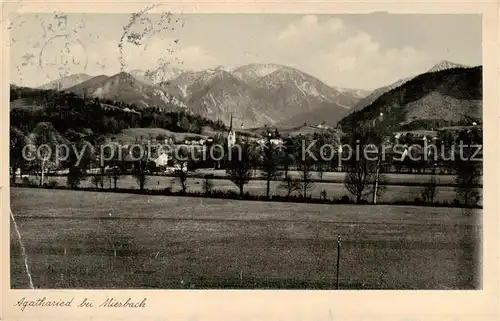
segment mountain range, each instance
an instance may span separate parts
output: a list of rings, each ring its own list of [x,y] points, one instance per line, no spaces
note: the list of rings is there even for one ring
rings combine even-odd
[[[125,102],[125,103],[134,104],[140,108],[147,108],[153,106],[163,107],[169,109],[174,109],[177,107],[185,107],[185,105],[174,96],[161,90],[154,85],[148,84],[138,80],[130,74],[125,72],[121,72],[110,77],[103,75],[96,76],[64,90],[73,92],[82,96],[102,98]]]
[[[232,115],[234,121],[233,125],[238,128],[252,128],[267,125],[292,126],[326,123],[331,126],[343,119],[372,105],[386,94],[411,82],[419,76],[402,79],[392,84],[371,91],[328,86],[320,80],[298,69],[277,64],[250,64],[234,68],[226,68],[222,66],[212,69],[198,71],[184,70],[164,66],[154,70],[134,70],[110,76],[102,75],[94,77],[83,74],[70,75],[40,87],[47,89],[56,89],[73,92],[84,96],[99,97],[134,104],[141,108],[157,106],[166,110],[184,110],[214,120],[220,120],[227,124]],[[427,73],[433,73],[449,70],[467,70],[471,68],[446,61],[442,61],[429,69]],[[443,100],[435,97],[422,102],[428,103]],[[447,104],[458,104],[456,100]]]
[[[164,66],[152,71],[133,70],[129,73],[123,72],[109,77],[102,75],[77,82],[77,77],[67,77],[56,82],[66,84],[60,89],[83,95],[116,100],[135,104],[141,108],[156,106],[169,110],[184,108],[191,112],[213,120],[221,120],[227,124],[232,115],[236,126],[245,128],[279,124],[299,125],[293,120],[317,109],[322,109],[332,114],[341,116],[347,114],[349,108],[370,92],[364,90],[330,87],[320,80],[296,68],[275,64],[250,64],[234,68],[225,68],[221,66],[214,69],[198,71],[183,70]]]

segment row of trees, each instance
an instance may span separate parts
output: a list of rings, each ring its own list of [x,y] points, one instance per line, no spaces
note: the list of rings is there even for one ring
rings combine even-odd
[[[382,144],[387,136],[373,128],[363,128],[341,138],[332,131],[320,134],[297,136],[285,140],[283,145],[274,145],[269,137],[262,143],[240,140],[235,148],[229,150],[225,144],[225,157],[218,161],[218,168],[225,168],[228,177],[238,188],[242,196],[249,181],[258,176],[266,181],[266,197],[270,198],[270,181],[282,180],[281,187],[286,190],[288,197],[296,193],[305,198],[314,186],[313,172],[318,172],[321,179],[322,172],[338,166],[338,153],[331,160],[323,160],[321,146],[328,144],[335,148],[341,143],[350,143],[364,149],[369,144]],[[119,178],[126,173],[132,174],[136,179],[140,189],[144,190],[149,174],[156,170],[155,164],[147,153],[133,155],[134,161],[127,161],[127,157],[116,150],[105,148],[100,156],[101,145],[107,143],[105,136],[89,139],[74,131],[70,131],[64,136],[60,135],[51,123],[43,122],[37,124],[32,132],[26,136],[19,128],[11,127],[10,136],[11,149],[10,158],[11,167],[14,173],[20,168],[25,172],[34,171],[40,173],[40,185],[45,184],[45,174],[48,168],[68,168],[67,185],[75,189],[87,175],[89,167],[100,168],[99,175],[94,175],[92,179],[96,187],[103,187],[105,177],[114,182],[115,189]],[[352,158],[343,163],[346,170],[345,186],[358,203],[370,195],[373,202],[385,191],[386,179],[382,169],[385,164],[378,153],[369,157]],[[477,202],[482,163],[471,159],[475,149],[465,149],[466,159],[457,156],[453,164],[453,170],[456,175],[457,196],[467,205]],[[193,161],[190,150],[180,149],[173,160],[177,168],[174,173],[181,185],[182,191],[187,191],[187,180],[191,171],[201,167],[216,167],[212,159],[207,157],[205,161]],[[22,149],[28,142],[39,147],[43,145],[52,148],[52,155],[48,154],[49,149],[39,148],[39,155],[32,161],[27,162],[22,155]],[[455,139],[470,144],[482,143],[482,136],[479,130],[461,132]],[[432,203],[434,199],[437,182],[434,176],[422,192],[422,198]],[[68,148],[68,157],[56,164],[54,149],[57,144],[65,144]],[[223,145],[225,141],[223,135],[215,136],[214,143]],[[308,154],[302,150],[313,141],[317,142]],[[299,171],[301,177],[290,177],[289,172],[292,168]],[[220,159],[221,154],[212,156]],[[115,158],[109,157],[112,152]],[[12,175],[14,182],[16,175]],[[122,153],[127,151],[119,149]]]
[[[377,197],[385,191],[387,179],[382,170],[384,166],[391,165],[401,166],[406,163],[409,168],[428,167],[432,168],[432,176],[422,190],[421,195],[424,202],[434,203],[438,182],[435,166],[439,163],[448,167],[451,173],[455,175],[456,199],[460,201],[465,205],[477,205],[480,199],[480,192],[477,187],[481,184],[482,166],[482,156],[478,154],[478,147],[482,148],[482,127],[466,128],[454,133],[442,131],[433,144],[439,152],[428,155],[420,161],[414,161],[408,157],[404,161],[383,160],[381,147],[370,158],[364,157],[357,159],[350,159],[347,163],[347,172],[345,183],[347,190],[355,196],[356,202],[360,202],[363,197],[371,196],[373,204],[377,202]],[[347,139],[352,144],[357,144],[362,149],[368,148],[369,145],[380,146],[391,143],[392,137],[392,129],[390,123],[385,122],[381,116],[378,121],[376,120],[370,124],[365,124],[353,129]],[[406,144],[411,145],[419,142],[406,137]],[[444,163],[441,158],[449,159]]]
[[[269,138],[263,146],[241,143],[241,149],[234,147],[231,151],[233,161],[228,161],[226,171],[228,176],[243,194],[245,185],[254,177],[254,169],[259,168],[261,177],[266,181],[266,196],[270,199],[270,182],[274,180],[282,180],[282,188],[286,190],[288,196],[294,193],[300,193],[302,197],[306,198],[309,192],[314,186],[313,172],[317,172],[321,175],[323,170],[338,166],[338,154],[330,160],[324,160],[321,156],[321,146],[328,144],[335,148],[342,142],[358,146],[362,150],[372,144],[378,146],[388,142],[386,131],[375,126],[361,128],[341,138],[332,133],[320,135],[299,136],[285,141],[284,148],[273,145]],[[378,197],[386,191],[387,179],[383,170],[387,165],[399,161],[392,159],[383,161],[380,148],[377,153],[371,153],[369,157],[351,157],[345,163],[346,175],[344,183],[346,188],[353,196],[356,202],[360,202],[369,196],[374,204]],[[463,148],[463,155],[459,155],[459,150],[450,149],[447,151],[456,153],[450,169],[456,176],[456,186],[457,198],[466,205],[476,205],[480,195],[478,188],[481,176],[482,162],[477,160],[476,156],[477,147]],[[470,131],[462,131],[455,137],[455,141],[442,141],[450,148],[452,143],[461,143],[467,146],[482,144],[482,135],[480,127]],[[435,201],[437,183],[437,174],[435,171],[422,190],[422,199],[426,202],[431,203]],[[315,139],[318,143],[311,149],[311,153],[304,153],[302,147],[310,144]],[[291,166],[299,171],[300,178],[292,178],[288,173]],[[434,161],[431,157],[427,162],[428,167],[434,166]],[[402,163],[412,160],[406,158]]]
[[[239,141],[236,147],[230,150],[225,146],[225,157],[218,161],[218,167],[226,169],[227,176],[238,188],[242,196],[247,183],[258,175],[266,181],[266,196],[270,198],[270,181],[282,180],[282,188],[286,190],[288,196],[297,193],[306,198],[314,185],[313,172],[318,172],[321,178],[322,172],[338,165],[338,154],[328,161],[321,157],[321,146],[328,144],[335,148],[342,142],[356,144],[361,148],[366,148],[368,144],[382,144],[385,137],[381,131],[367,128],[354,132],[341,138],[332,132],[321,134],[298,136],[285,140],[283,146],[272,144],[269,135],[263,143]],[[11,167],[14,173],[20,168],[25,172],[34,171],[40,173],[40,185],[45,184],[45,174],[48,168],[68,168],[67,185],[75,189],[87,175],[89,167],[100,168],[100,173],[92,178],[96,186],[104,187],[104,177],[108,176],[116,189],[118,180],[126,173],[132,174],[136,179],[140,189],[144,189],[149,175],[156,170],[155,164],[147,153],[133,155],[134,161],[127,161],[127,156],[106,147],[100,156],[101,145],[108,142],[103,135],[92,141],[75,131],[70,131],[64,136],[60,135],[51,123],[42,122],[38,124],[30,134],[26,135],[16,127],[11,127],[10,136],[11,149],[10,156]],[[346,188],[358,203],[370,195],[373,203],[385,191],[386,179],[382,169],[385,164],[381,161],[380,154],[369,157],[353,157],[345,162],[344,167],[347,171],[345,181]],[[476,202],[479,195],[477,187],[480,183],[480,174],[482,163],[471,159],[476,149],[464,149],[466,158],[456,156],[454,163],[453,170],[456,175],[457,196],[467,205]],[[193,161],[190,150],[180,149],[173,160],[177,168],[173,173],[178,179],[184,192],[187,188],[187,180],[191,171],[201,167],[214,167],[214,161],[207,157],[205,161]],[[471,145],[481,143],[482,136],[479,130],[461,132],[455,139]],[[22,154],[23,147],[29,143],[39,147],[44,145],[52,149],[52,154],[48,155],[49,149],[39,148],[39,154],[31,161],[26,161]],[[432,177],[422,194],[423,199],[433,202],[437,183],[436,178]],[[66,144],[69,154],[63,161],[56,163],[54,150],[57,144]],[[303,152],[304,146],[309,146],[313,141],[318,141],[308,154]],[[301,177],[290,177],[289,172],[292,168],[299,171]],[[224,136],[215,136],[214,144],[224,144]],[[221,154],[212,156],[220,159]],[[121,153],[129,152],[119,149]],[[16,175],[12,175],[14,182]],[[112,152],[114,157],[109,157]],[[136,149],[135,153],[141,152]]]

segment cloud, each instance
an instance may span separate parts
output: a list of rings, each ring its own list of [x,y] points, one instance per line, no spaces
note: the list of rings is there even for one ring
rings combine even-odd
[[[198,46],[189,46],[180,49],[176,52],[174,52],[174,56],[184,65],[188,66],[193,69],[203,69],[212,68],[222,63],[218,59],[210,54],[207,50],[202,47]]]
[[[102,75],[113,75],[123,70],[128,71],[135,69],[147,70],[160,68],[167,64],[173,67],[196,69],[212,68],[222,63],[202,46],[190,45],[183,45],[182,41],[172,38],[158,36],[150,38],[138,45],[124,41],[121,52],[117,40],[80,42],[75,39],[55,38],[49,44],[44,43],[45,47],[41,55],[42,46],[35,46],[35,42],[21,41],[14,43],[11,48],[11,79],[16,84],[36,87],[62,77],[76,73],[86,73],[93,76]],[[40,56],[42,61],[42,69],[39,64]]]
[[[310,73],[332,85],[347,87],[372,89],[390,84],[402,78],[418,74],[430,66],[431,60],[426,53],[409,46],[400,48],[394,48],[384,47],[366,31],[360,30],[355,31],[347,25],[340,19],[334,18],[322,21],[312,14],[290,24],[278,34],[277,38],[272,43],[272,55],[282,57],[282,62]]]
[[[370,29],[366,30],[354,21],[323,15],[305,15],[283,26],[274,22],[270,26],[250,24],[243,21],[241,26],[233,23],[234,29],[229,33],[225,33],[228,25],[210,22],[186,24],[186,28],[153,33],[142,39],[138,44],[124,43],[121,55],[118,45],[122,32],[123,20],[104,21],[102,17],[95,17],[87,21],[87,26],[74,36],[84,44],[88,61],[86,70],[75,69],[75,72],[85,72],[91,75],[111,75],[122,70],[120,63],[121,57],[124,64],[124,70],[157,68],[166,63],[172,66],[189,69],[200,69],[213,68],[219,65],[240,65],[248,63],[278,63],[298,68],[334,86],[370,89],[391,84],[399,79],[418,74],[428,69],[436,62],[437,58],[446,59],[446,52],[436,53],[436,45],[428,46],[425,52],[412,46],[390,45],[381,38],[375,38]],[[26,85],[38,85],[50,81],[38,65],[38,57],[40,49],[48,38],[43,38],[43,31],[36,19],[30,18],[23,26],[13,27],[13,35],[17,41],[11,49],[11,76],[14,81],[20,82],[21,78]],[[58,46],[53,47],[47,56],[49,60],[60,55]],[[72,51],[81,56],[81,50],[76,47]],[[57,78],[59,71],[52,71],[51,77]],[[135,33],[141,30],[132,29]],[[38,24],[38,29],[32,32]]]
[[[85,47],[75,39],[64,37],[51,37],[40,46],[36,42],[20,41],[15,43],[10,47],[11,67],[11,77],[13,82],[22,85],[35,87],[59,78],[67,76],[71,74],[85,72],[88,57]]]
[[[123,61],[123,70],[128,71],[135,69],[147,70],[151,70],[159,68],[165,65],[182,68],[185,66],[189,68],[199,69],[210,68],[219,63],[217,59],[210,54],[207,50],[199,46],[184,46],[173,38],[163,38],[157,37],[143,44],[139,45],[128,43],[124,43],[121,51],[116,43],[109,42],[96,48],[90,55],[89,69],[93,69],[97,71],[101,69],[100,73],[112,74],[121,71],[122,67],[120,61]]]
[[[297,40],[314,41],[320,41],[333,35],[341,34],[345,27],[345,26],[342,20],[334,18],[328,20],[324,23],[319,23],[317,16],[313,15],[307,15],[300,19],[299,21],[292,23],[278,35],[278,40],[284,42],[296,42]]]

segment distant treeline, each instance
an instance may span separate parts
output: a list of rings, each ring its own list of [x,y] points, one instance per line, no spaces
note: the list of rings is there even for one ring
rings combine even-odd
[[[135,106],[121,102],[95,98],[84,98],[72,93],[11,86],[10,91],[10,102],[20,99],[24,101],[17,106],[11,107],[10,116],[10,125],[19,129],[24,133],[31,133],[38,123],[45,122],[51,123],[56,130],[63,135],[69,131],[75,131],[81,133],[85,136],[94,136],[116,134],[125,129],[141,127],[146,128],[162,128],[177,132],[201,133],[203,126],[209,126],[215,130],[222,130],[226,128],[222,121],[213,121],[181,110],[173,112],[157,107],[139,109]],[[110,105],[117,108],[110,108],[105,105]]]

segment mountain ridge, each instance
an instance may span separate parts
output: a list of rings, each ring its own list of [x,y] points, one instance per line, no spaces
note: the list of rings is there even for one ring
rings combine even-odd
[[[330,108],[330,112],[343,115],[344,111],[356,103],[367,92],[362,90],[332,87],[311,75],[291,67],[275,64],[249,64],[233,68],[220,67],[200,71],[165,69],[158,69],[154,72],[144,72],[136,69],[129,73],[121,73],[110,76],[106,79],[104,75],[98,76],[66,89],[75,93],[122,101],[128,103],[135,103],[144,108],[154,105],[164,106],[170,104],[185,108],[204,117],[208,117],[213,120],[220,119],[227,123],[232,113],[236,123],[241,124],[245,127],[256,127],[268,124],[276,124],[287,119],[318,108]],[[119,84],[115,79],[118,75],[129,80],[130,86]],[[155,72],[163,73],[165,70],[174,72],[156,76]]]
[[[89,96],[120,101],[137,105],[140,108],[146,108],[154,106],[162,107],[172,111],[176,107],[184,107],[175,97],[167,94],[156,87],[140,81],[130,74],[125,72],[121,72],[108,77],[104,75],[97,76],[75,86],[69,88],[65,90],[77,94],[84,96]]]
[[[78,84],[93,78],[93,76],[91,76],[85,73],[75,73],[77,74],[72,74],[55,80],[38,87],[36,88],[41,89],[48,89],[63,90],[74,86]]]
[[[404,85],[418,76],[404,78],[390,85],[378,88],[371,92],[364,90],[329,86],[314,76],[292,67],[273,63],[261,64],[254,63],[230,68],[222,66],[199,71],[185,70],[164,66],[151,71],[135,69],[130,72],[122,72],[111,76],[101,75],[90,78],[77,74],[68,76],[68,83],[80,81],[78,84],[61,89],[83,95],[98,97],[135,104],[142,109],[156,106],[168,110],[180,108],[214,120],[220,119],[227,124],[232,114],[236,124],[246,128],[266,125],[297,126],[306,123],[328,123],[331,127],[343,118],[372,104],[387,92]],[[443,59],[432,67],[427,72],[437,72],[454,68],[469,68]],[[62,78],[51,83],[61,82]]]
[[[363,98],[362,98],[351,108],[350,113],[358,111],[370,105],[385,93],[403,85],[421,74],[420,74],[408,77],[400,79],[395,82],[391,84],[374,89],[370,94]],[[422,74],[430,72],[436,72],[449,69],[456,68],[471,68],[468,66],[456,63],[446,60],[441,60],[426,71],[422,73]]]
[[[339,126],[354,128],[378,118],[380,113],[389,121],[388,125],[400,130],[427,129],[449,126],[462,126],[469,125],[473,122],[482,123],[482,66],[476,67],[459,67],[424,73],[413,78],[402,85],[385,92],[372,103],[361,110],[355,111],[339,121]]]

